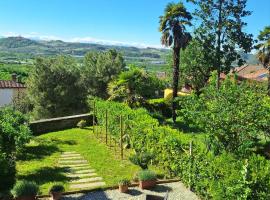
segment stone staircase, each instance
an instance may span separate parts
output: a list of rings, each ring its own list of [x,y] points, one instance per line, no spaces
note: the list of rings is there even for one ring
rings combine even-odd
[[[66,176],[70,178],[70,189],[74,190],[76,189],[77,190],[82,189],[80,190],[98,188],[103,186],[106,185],[102,178],[98,176],[95,172],[95,170],[91,168],[89,164],[79,153],[75,152],[63,152],[59,160],[59,166],[61,167],[65,167],[67,170],[65,174]]]

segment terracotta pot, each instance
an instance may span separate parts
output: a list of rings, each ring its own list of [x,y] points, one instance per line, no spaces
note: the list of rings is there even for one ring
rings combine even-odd
[[[119,191],[122,193],[126,193],[128,190],[128,185],[119,185]]]
[[[36,196],[34,195],[30,196],[22,196],[15,199],[17,200],[36,200]]]
[[[55,200],[60,200],[62,196],[62,192],[51,192],[50,194],[52,199]]]
[[[148,189],[153,188],[156,184],[156,180],[149,180],[145,181],[139,181],[139,187],[142,189]]]

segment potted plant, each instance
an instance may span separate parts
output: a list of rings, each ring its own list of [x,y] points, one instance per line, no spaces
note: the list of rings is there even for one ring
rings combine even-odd
[[[53,200],[57,200],[61,199],[62,195],[62,194],[65,190],[63,185],[59,184],[56,184],[54,185],[50,188],[49,193],[51,197]]]
[[[152,171],[148,170],[143,170],[138,173],[139,185],[139,187],[142,189],[149,189],[155,186],[156,184],[156,173]]]
[[[11,191],[11,193],[16,200],[35,200],[38,192],[39,190],[39,188],[37,184],[33,182],[25,181],[21,181],[17,182]]]
[[[128,186],[130,185],[130,181],[129,180],[124,178],[124,179],[119,180],[118,185],[119,183],[119,191],[122,193],[126,193],[128,190]]]

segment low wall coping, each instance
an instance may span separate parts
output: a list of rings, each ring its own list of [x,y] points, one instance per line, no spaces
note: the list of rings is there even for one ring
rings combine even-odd
[[[62,117],[54,118],[47,119],[43,119],[35,121],[30,122],[30,124],[40,123],[44,122],[48,122],[62,120],[75,118],[84,117],[91,116],[90,113],[86,113],[86,114],[75,115]]]

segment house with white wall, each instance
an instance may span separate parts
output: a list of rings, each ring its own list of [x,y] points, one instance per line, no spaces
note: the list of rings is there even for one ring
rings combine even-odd
[[[25,94],[26,88],[27,87],[23,84],[19,82],[18,82],[16,74],[13,74],[12,76],[12,80],[0,80],[0,107],[2,107],[8,105],[12,105],[14,101],[21,99]]]

